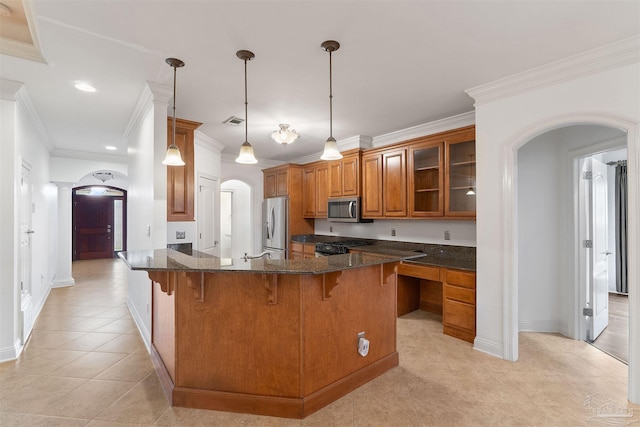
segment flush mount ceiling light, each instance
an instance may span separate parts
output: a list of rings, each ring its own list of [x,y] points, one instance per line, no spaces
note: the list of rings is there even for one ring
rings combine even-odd
[[[323,153],[321,157],[322,160],[337,160],[342,159],[342,156],[338,149],[336,140],[333,138],[332,131],[332,97],[333,99],[332,90],[332,52],[333,52],[339,49],[340,45],[337,41],[329,40],[322,43],[321,46],[325,51],[329,52],[329,73],[330,93],[329,97],[330,101],[330,135],[325,144]]]
[[[244,61],[244,73],[245,81],[244,79],[245,102],[245,142],[242,144],[239,155],[235,161],[242,164],[253,164],[257,163],[252,146],[248,141],[248,125],[247,108],[248,104],[247,99],[247,61],[251,60],[256,56],[252,52],[245,50],[240,50],[236,52],[236,56],[240,59]]]
[[[289,129],[289,124],[279,124],[280,129],[275,131],[271,133],[271,138],[278,143],[284,145],[292,143],[299,137],[295,129]]]
[[[105,149],[108,150],[113,151],[117,150],[117,147],[113,146],[105,146]]]
[[[87,82],[77,81],[74,85],[75,88],[81,91],[91,93],[96,92],[96,91],[95,87],[94,87],[88,83]]]
[[[108,180],[111,180],[115,178],[113,174],[110,172],[95,172],[94,174],[93,172],[93,177],[103,182],[103,183]]]
[[[161,163],[168,166],[182,166],[186,164],[182,159],[179,149],[175,143],[176,131],[176,109],[175,105],[176,95],[176,71],[178,67],[182,67],[186,64],[179,59],[173,58],[168,58],[164,61],[169,65],[174,68],[173,95],[173,118],[172,137],[172,141],[167,150],[165,158]]]

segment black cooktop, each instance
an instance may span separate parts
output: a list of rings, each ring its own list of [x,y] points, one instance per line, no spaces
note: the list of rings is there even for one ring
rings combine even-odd
[[[368,242],[361,240],[347,240],[343,241],[328,243],[317,243],[314,250],[318,253],[328,255],[341,254],[345,254],[349,252],[349,248],[368,245]]]

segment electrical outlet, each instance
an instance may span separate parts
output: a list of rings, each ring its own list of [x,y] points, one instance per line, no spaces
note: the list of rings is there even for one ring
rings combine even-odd
[[[331,225],[329,231],[332,232],[333,232],[333,228]]]
[[[364,338],[365,336],[365,332],[363,331],[361,332],[359,332],[357,338],[358,344],[360,340],[360,338]]]
[[[176,231],[176,239],[185,239],[186,237],[186,231]]]
[[[396,236],[396,230],[392,228],[391,231],[391,236],[394,237]]]
[[[444,240],[449,240],[451,239],[450,235],[450,231],[446,230],[448,231],[444,231]]]

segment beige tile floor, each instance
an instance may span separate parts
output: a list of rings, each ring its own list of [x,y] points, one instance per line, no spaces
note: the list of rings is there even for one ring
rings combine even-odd
[[[605,425],[584,402],[591,396],[594,408],[610,400],[633,413],[631,421],[640,419],[640,406],[628,404],[626,398],[627,366],[585,343],[550,334],[520,333],[520,360],[512,364],[473,350],[471,344],[442,335],[440,317],[417,311],[398,319],[399,366],[303,420],[297,420],[172,407],[168,405],[145,348],[125,303],[127,292],[126,267],[119,259],[74,262],[75,287],[52,289],[25,350],[17,361],[0,364],[0,426],[89,426],[102,427],[147,425],[170,426],[517,426],[556,426]]]

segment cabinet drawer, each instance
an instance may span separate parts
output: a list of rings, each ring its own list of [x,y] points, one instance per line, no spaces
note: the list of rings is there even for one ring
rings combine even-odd
[[[304,252],[304,246],[306,246],[302,243],[296,242],[291,242],[290,250],[293,252]]]
[[[475,290],[454,286],[445,285],[443,288],[443,298],[453,300],[466,303],[475,306]]]
[[[475,331],[475,306],[445,298],[443,306],[443,323],[471,331]]]
[[[438,267],[423,266],[414,264],[406,263],[402,263],[397,266],[397,273],[401,275],[419,278],[423,279],[436,281],[440,281],[440,268]]]
[[[304,249],[303,251],[305,255],[310,255],[315,256],[315,244],[304,244]]]
[[[444,274],[443,281],[448,284],[455,285],[471,289],[475,289],[476,277],[475,273],[456,270],[445,269]]]

